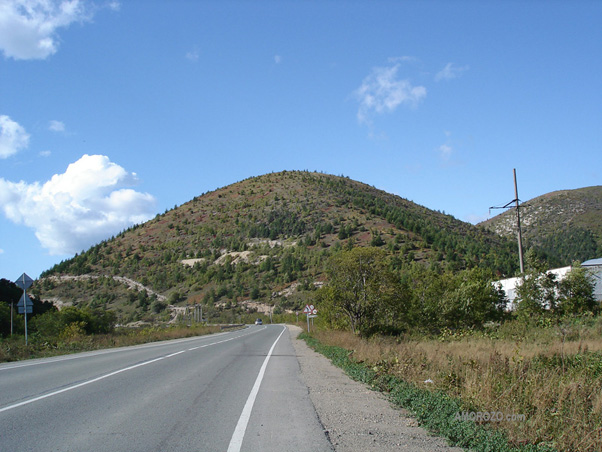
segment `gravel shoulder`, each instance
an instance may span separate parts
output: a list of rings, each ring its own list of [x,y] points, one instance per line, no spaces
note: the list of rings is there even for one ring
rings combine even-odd
[[[340,369],[331,364],[327,358],[309,348],[303,340],[296,339],[302,329],[289,324],[288,328],[301,370],[301,375],[308,388],[310,397],[319,418],[335,450],[343,452],[354,451],[378,451],[463,452],[461,448],[448,446],[445,439],[434,436],[421,427],[408,411],[394,407],[383,394],[371,390],[364,384],[352,380]]]

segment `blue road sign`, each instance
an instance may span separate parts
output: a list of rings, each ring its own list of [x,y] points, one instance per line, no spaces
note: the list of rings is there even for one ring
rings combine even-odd
[[[33,279],[30,277],[25,273],[23,273],[15,282],[15,284],[19,287],[24,290],[28,289],[33,283]]]
[[[24,292],[19,301],[17,305],[19,307],[33,307],[33,303],[32,301],[26,293]]]
[[[24,292],[20,299],[20,300],[17,305],[19,315],[20,314],[27,313],[29,314],[33,312],[33,303],[32,301],[25,292]]]

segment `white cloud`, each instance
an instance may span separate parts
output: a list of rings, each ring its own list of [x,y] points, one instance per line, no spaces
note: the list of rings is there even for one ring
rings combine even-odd
[[[195,50],[190,51],[185,54],[186,59],[190,60],[191,61],[197,61],[199,58],[199,51],[195,49]]]
[[[120,2],[116,1],[111,1],[108,5],[109,8],[114,11],[120,11],[121,7],[121,6]]]
[[[409,80],[397,80],[397,73],[401,63],[397,63],[389,67],[377,67],[373,69],[370,75],[363,80],[362,84],[354,93],[360,104],[357,115],[359,123],[370,123],[370,116],[372,112],[379,114],[394,112],[400,105],[416,106],[425,97],[427,92],[425,86],[413,86]]]
[[[77,0],[1,0],[0,5],[0,48],[6,57],[19,60],[36,59],[44,59],[58,51],[59,39],[57,33],[58,29],[67,27],[74,22],[80,22],[90,19],[91,14],[86,7],[83,1]]]
[[[445,142],[437,148],[437,153],[438,151],[440,161],[447,163],[451,160],[454,153],[455,153],[455,149],[454,143],[452,139],[452,133],[446,130],[443,132],[446,138]]]
[[[8,157],[18,152],[19,150],[27,148],[29,144],[29,136],[23,127],[6,115],[0,115],[0,159]]]
[[[44,150],[39,153],[40,156],[45,157],[49,157],[51,155],[51,151],[49,150]]]
[[[435,81],[448,80],[456,78],[461,76],[463,72],[467,71],[470,67],[468,66],[459,67],[450,62],[446,64],[446,65],[441,71],[437,73],[435,77]]]
[[[274,61],[276,64],[280,64],[282,61],[282,56],[280,55],[275,55],[274,57]]]
[[[137,182],[136,174],[127,172],[124,168],[110,161],[108,157],[101,155],[84,155],[77,161],[69,165],[64,173],[55,175],[48,181],[42,184],[38,182],[31,184],[22,181],[15,183],[0,178],[0,206],[7,218],[17,224],[23,224],[33,229],[42,246],[49,250],[51,254],[74,254],[128,227],[148,220],[154,215],[155,199],[151,194],[138,192],[128,187]]]
[[[449,160],[452,154],[453,150],[451,146],[447,144],[443,144],[438,148],[440,155],[441,159],[445,160]]]
[[[51,131],[58,132],[64,132],[65,130],[65,125],[63,122],[55,120],[51,120],[49,123],[48,129]]]
[[[4,252],[4,250],[0,248],[0,254],[3,254]]]

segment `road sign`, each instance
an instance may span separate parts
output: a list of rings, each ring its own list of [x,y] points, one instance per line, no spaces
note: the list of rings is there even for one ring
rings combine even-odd
[[[20,314],[25,314],[25,344],[28,345],[27,322],[27,314],[33,313],[33,304],[27,295],[25,291],[33,284],[33,279],[24,272],[14,283],[23,290],[23,295],[17,307]]]
[[[315,318],[319,317],[318,316],[314,314],[312,315],[308,315],[309,320],[310,319]]]
[[[33,312],[33,308],[31,307],[24,308],[22,307],[18,307],[18,312],[19,314],[23,314],[27,313],[28,314],[32,314]]]
[[[25,292],[24,292],[20,299],[20,300],[17,305],[18,311],[18,313],[22,314],[27,313],[31,314],[33,311],[33,303],[32,301]]]
[[[26,293],[24,292],[20,299],[20,300],[17,305],[19,307],[33,307],[33,303],[32,301]]]
[[[32,284],[33,283],[33,279],[29,277],[26,273],[23,273],[15,282],[15,284],[19,287],[24,290],[28,289]]]
[[[303,313],[308,314],[311,312],[310,306],[308,305],[306,305],[303,311]],[[313,309],[313,304],[312,307]]]

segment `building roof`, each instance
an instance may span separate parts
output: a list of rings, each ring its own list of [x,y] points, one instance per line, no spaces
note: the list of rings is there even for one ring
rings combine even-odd
[[[581,264],[583,266],[602,266],[602,258],[598,258],[596,259],[591,259],[586,261]]]

